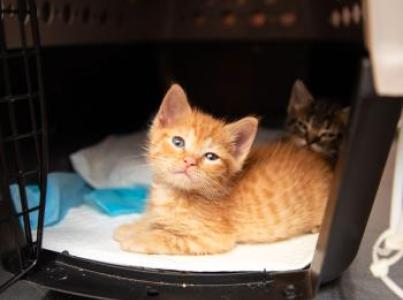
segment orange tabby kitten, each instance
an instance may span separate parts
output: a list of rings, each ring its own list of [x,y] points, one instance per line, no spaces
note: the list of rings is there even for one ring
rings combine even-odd
[[[149,133],[149,147],[148,158],[154,174],[154,179],[148,207],[141,219],[131,224],[120,226],[115,232],[114,236],[123,250],[151,254],[187,254],[196,255],[220,253],[231,250],[237,243],[266,243],[280,240],[317,230],[321,222],[332,176],[331,168],[319,155],[309,150],[299,148],[289,143],[279,142],[250,151],[258,126],[258,120],[253,117],[247,117],[232,123],[226,123],[190,107],[185,93],[179,85],[173,85],[167,93],[154,120]]]

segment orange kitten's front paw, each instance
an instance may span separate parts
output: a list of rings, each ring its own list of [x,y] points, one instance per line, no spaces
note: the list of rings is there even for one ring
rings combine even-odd
[[[113,236],[114,239],[119,242],[123,241],[131,237],[131,236],[135,236],[140,234],[145,231],[148,225],[148,223],[143,220],[139,220],[129,224],[125,224],[120,226],[114,231]]]
[[[120,242],[124,240],[130,236],[132,232],[132,225],[130,224],[125,224],[120,226],[114,231],[113,236],[113,237],[116,241]]]
[[[135,238],[129,238],[120,242],[120,246],[122,250],[130,252],[143,253],[152,253],[149,251],[147,251],[147,245],[139,240]]]
[[[170,249],[168,244],[166,243],[165,239],[157,235],[159,234],[153,234],[152,232],[148,232],[144,235],[132,235],[123,240],[120,241],[120,246],[122,250],[132,252],[150,254],[168,254],[172,253],[172,249]]]

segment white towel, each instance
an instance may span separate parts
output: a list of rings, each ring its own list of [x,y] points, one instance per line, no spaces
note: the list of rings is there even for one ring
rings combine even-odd
[[[140,132],[135,134],[118,136],[118,135],[109,136],[97,144],[81,150],[71,155],[70,159],[75,170],[87,183],[97,189],[104,188],[129,187],[137,184],[150,184],[152,180],[152,176],[151,171],[145,160],[143,147],[146,139],[146,132]]]
[[[147,255],[125,252],[119,249],[119,244],[112,239],[113,232],[119,225],[130,222],[140,215],[128,215],[112,218],[101,214],[86,205],[70,210],[65,218],[57,225],[45,228],[43,243],[43,248],[59,252],[66,250],[73,256],[112,264],[150,268],[202,272],[237,271],[283,271],[301,269],[310,264],[314,253],[318,234],[305,235],[285,241],[270,244],[252,245],[240,245],[228,253],[216,255],[200,256]]]

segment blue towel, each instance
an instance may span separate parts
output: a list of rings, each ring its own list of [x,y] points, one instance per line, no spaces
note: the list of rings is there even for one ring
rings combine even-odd
[[[143,185],[134,186],[129,188],[103,189],[95,190],[89,187],[81,177],[74,173],[50,173],[48,176],[48,181],[46,193],[46,204],[44,225],[46,226],[55,224],[63,219],[69,209],[77,206],[85,202],[90,205],[95,207],[102,212],[110,216],[114,216],[131,213],[140,213],[144,211],[148,197],[148,187]],[[39,205],[39,197],[40,193],[38,185],[28,185],[25,189],[27,197],[27,202],[29,210]],[[20,197],[20,192],[17,184],[10,185],[11,196],[13,200],[15,209],[17,213],[22,212]],[[38,228],[38,209],[29,214],[29,219],[32,229]],[[22,216],[20,220],[22,223]]]
[[[104,189],[94,190],[88,186],[80,176],[74,173],[64,173],[58,172],[48,174],[46,202],[44,221],[44,225],[46,226],[55,224],[62,220],[70,208],[78,206],[85,202],[90,205],[95,207],[100,211],[110,216],[114,216],[131,213],[140,213],[144,211],[148,197],[148,187],[141,185],[128,188]],[[27,204],[29,209],[38,206],[40,193],[38,185],[29,185],[25,187],[27,198]],[[20,198],[20,192],[17,184],[10,185],[10,190],[16,212],[20,213],[22,210]],[[38,209],[29,214],[31,228],[36,230],[38,218]],[[20,220],[22,223],[22,216]]]
[[[87,194],[84,198],[86,203],[91,205],[95,207],[102,212],[107,214],[111,216],[115,216],[123,214],[136,213],[140,213],[144,211],[148,197],[148,187],[142,185],[138,185],[128,188],[104,189],[95,190]]]
[[[91,188],[75,173],[55,173],[50,173],[48,176],[47,188],[46,205],[44,220],[44,226],[55,224],[62,219],[70,208],[80,205],[84,201],[84,196],[90,192]],[[39,205],[39,197],[40,193],[38,185],[29,185],[25,187],[26,192],[28,208],[32,208]],[[11,194],[16,212],[20,213],[22,210],[20,198],[20,193],[17,183],[10,186]],[[29,214],[31,227],[33,229],[37,229],[38,211],[37,209]]]

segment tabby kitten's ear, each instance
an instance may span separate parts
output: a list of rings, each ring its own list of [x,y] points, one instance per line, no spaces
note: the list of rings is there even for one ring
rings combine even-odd
[[[234,147],[233,154],[236,160],[240,164],[242,164],[249,153],[257,132],[258,124],[258,119],[254,117],[246,117],[240,120],[229,124],[225,126],[225,130],[231,135],[232,141]]]
[[[178,84],[173,84],[167,92],[161,104],[157,115],[154,120],[154,124],[161,127],[168,127],[178,121],[182,118],[191,113],[191,108],[188,102],[186,94],[182,87]]]
[[[347,123],[349,119],[350,111],[350,107],[346,107],[336,112],[336,115],[341,124],[345,127],[347,126]]]
[[[315,100],[304,84],[302,80],[296,80],[292,88],[291,96],[290,99],[288,107],[288,114],[294,115],[299,113],[305,109],[307,107]]]

